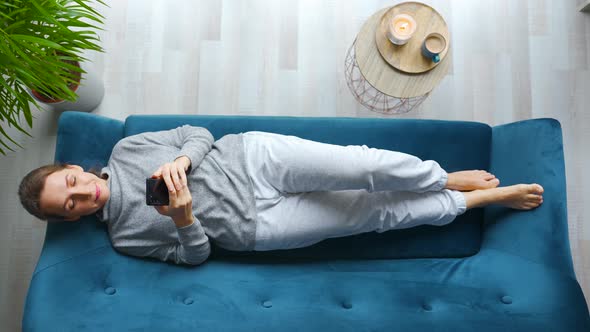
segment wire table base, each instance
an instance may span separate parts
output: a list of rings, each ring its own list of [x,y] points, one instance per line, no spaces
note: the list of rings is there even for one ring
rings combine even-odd
[[[355,47],[356,39],[348,50],[345,60],[345,74],[347,85],[358,102],[370,110],[374,112],[390,115],[407,113],[419,105],[428,97],[429,93],[421,96],[406,98],[400,98],[387,95],[376,89],[364,78],[356,61]]]

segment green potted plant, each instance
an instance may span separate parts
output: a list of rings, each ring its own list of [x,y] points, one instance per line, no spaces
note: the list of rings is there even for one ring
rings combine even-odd
[[[78,89],[86,85],[92,90],[95,83],[85,84],[85,76],[90,76],[84,68],[86,59],[81,55],[85,50],[102,51],[96,31],[101,29],[104,17],[92,7],[92,0],[0,0],[0,153],[5,154],[4,148],[14,151],[8,144],[7,140],[22,148],[4,129],[6,124],[31,137],[22,124],[23,116],[28,127],[32,129],[33,121],[31,105],[41,108],[39,101],[54,104],[75,102],[83,97]],[[105,5],[102,0],[95,0],[98,4]],[[98,104],[103,97],[100,90]],[[86,101],[82,101],[83,104],[93,104]]]

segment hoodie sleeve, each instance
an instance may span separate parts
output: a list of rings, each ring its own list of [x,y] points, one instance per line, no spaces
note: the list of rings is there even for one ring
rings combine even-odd
[[[171,243],[159,246],[125,246],[117,247],[118,250],[129,255],[141,257],[151,257],[163,261],[172,261],[177,264],[199,265],[206,261],[210,254],[210,245],[209,240],[198,220],[195,219],[194,223],[190,225],[181,228],[177,228],[179,241],[175,243]]]
[[[190,160],[192,169],[196,168],[201,162],[207,153],[211,150],[214,140],[213,136],[206,128],[187,125],[182,126],[174,129],[154,132],[147,132],[127,137],[123,140],[132,145],[163,145],[177,148],[179,151],[174,160],[182,156],[187,156]]]

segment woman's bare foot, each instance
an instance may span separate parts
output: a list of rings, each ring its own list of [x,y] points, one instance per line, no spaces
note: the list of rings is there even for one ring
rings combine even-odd
[[[534,209],[544,202],[542,195],[544,190],[543,187],[537,184],[518,184],[511,186],[487,189],[483,190],[477,190],[470,192],[463,193],[465,197],[467,205],[467,209],[486,206],[492,204],[498,204],[515,209],[524,210]]]
[[[462,191],[471,191],[481,189],[488,189],[498,187],[500,181],[492,174],[485,171],[479,170],[471,170],[469,171],[462,171],[450,173],[449,172],[448,177],[447,184],[445,188],[448,189]]]

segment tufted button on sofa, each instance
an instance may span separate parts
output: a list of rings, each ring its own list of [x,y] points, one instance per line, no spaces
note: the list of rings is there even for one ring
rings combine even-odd
[[[543,206],[530,212],[516,211],[496,206],[471,210],[445,226],[427,226],[327,240],[307,248],[264,252],[230,252],[214,246],[209,260],[199,266],[187,266],[122,255],[112,248],[105,225],[90,216],[76,223],[53,223],[48,225],[42,252],[32,277],[26,301],[23,322],[23,331],[452,331],[590,331],[588,308],[573,269],[568,238],[565,177],[561,127],[555,119],[533,119],[494,127],[474,122],[419,120],[166,115],[133,115],[122,121],[86,113],[64,112],[60,117],[55,160],[81,165],[86,169],[106,164],[113,147],[121,138],[143,132],[170,129],[186,124],[208,128],[217,139],[226,134],[256,130],[282,133],[334,144],[359,144],[411,153],[423,159],[435,159],[449,172],[465,169],[487,169],[501,179],[503,185],[538,182],[545,187]]]

